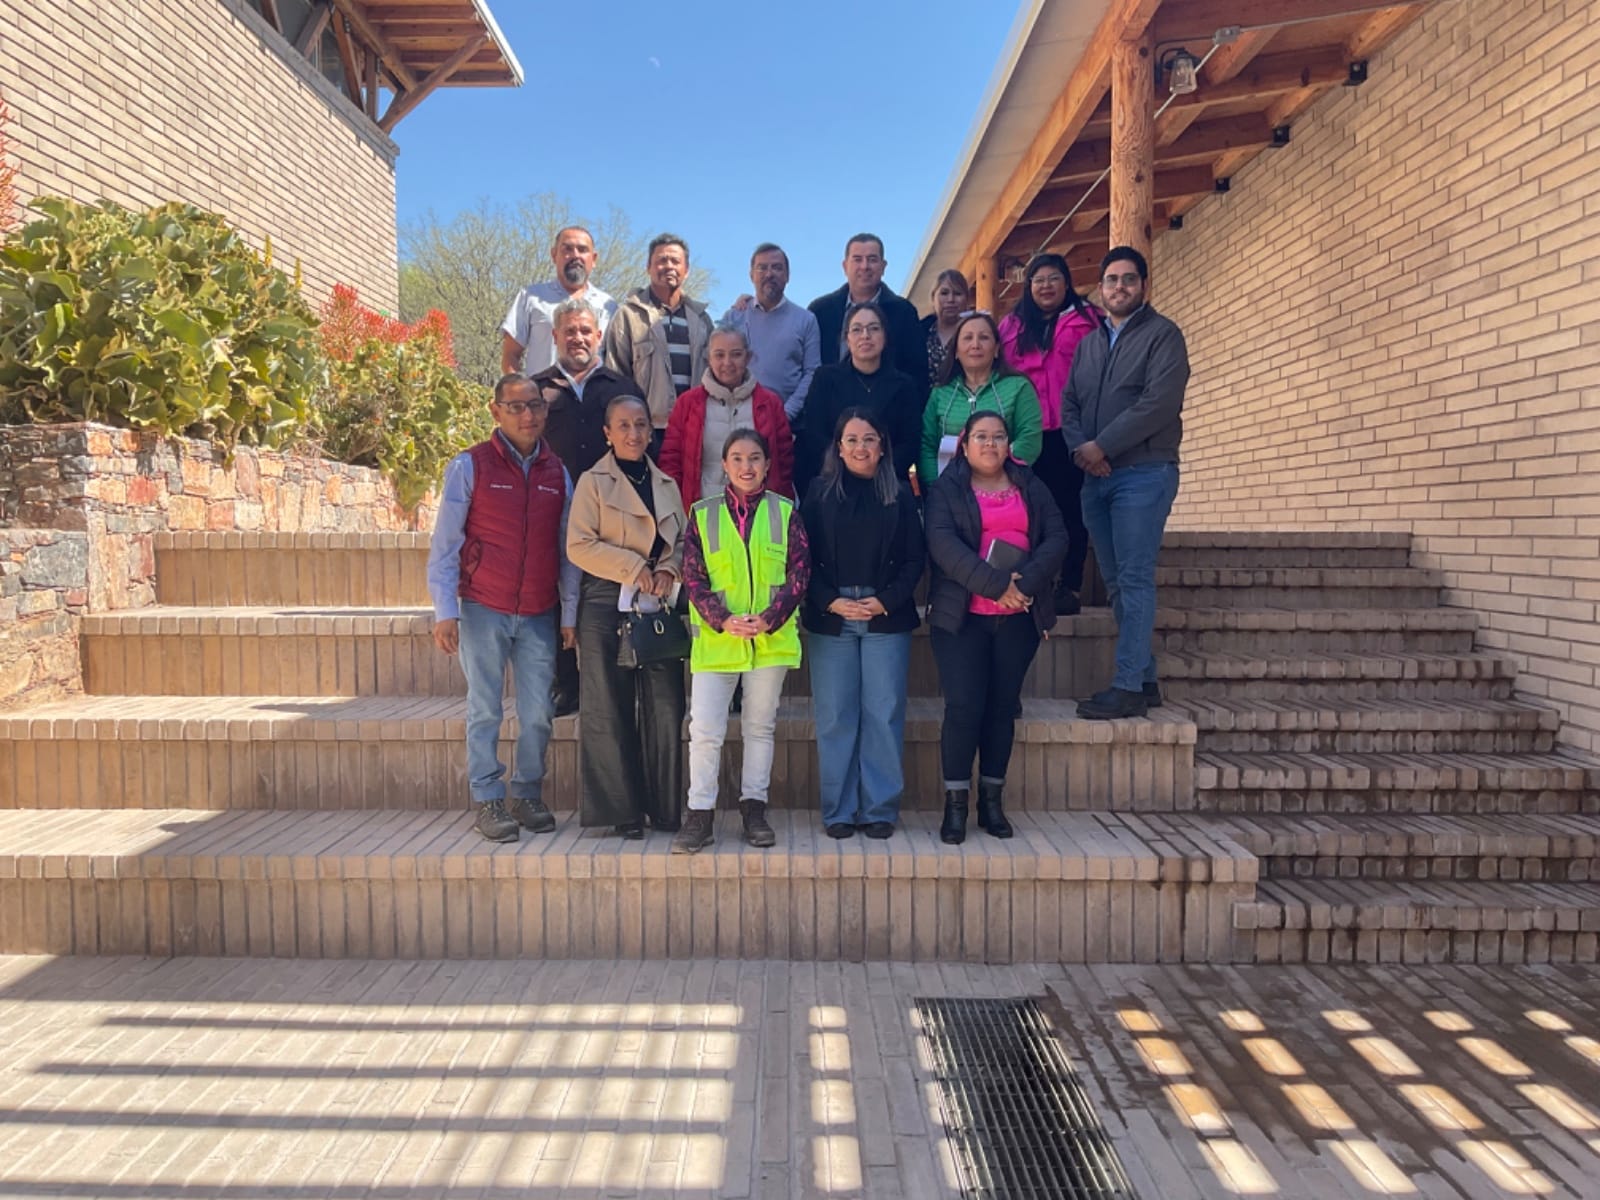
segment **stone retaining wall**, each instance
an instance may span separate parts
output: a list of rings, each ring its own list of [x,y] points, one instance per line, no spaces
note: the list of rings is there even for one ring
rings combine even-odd
[[[75,615],[141,607],[155,603],[153,538],[157,533],[212,530],[359,533],[432,529],[435,509],[430,499],[411,514],[401,509],[392,486],[376,471],[301,455],[241,448],[230,463],[210,444],[88,424],[0,427],[0,704],[80,688]]]

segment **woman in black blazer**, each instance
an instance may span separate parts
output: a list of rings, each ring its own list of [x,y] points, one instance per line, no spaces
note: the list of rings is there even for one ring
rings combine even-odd
[[[1068,548],[1064,521],[1047,487],[1026,467],[1010,459],[1010,433],[1002,416],[992,411],[978,411],[966,422],[952,463],[926,493],[926,538],[934,566],[929,596],[929,625],[946,708],[940,738],[946,802],[940,838],[951,845],[964,841],[973,761],[977,757],[979,774],[978,823],[996,838],[1013,836],[1002,809],[1003,787],[1012,749],[1021,688],[1040,641],[1056,620],[1051,586]]]

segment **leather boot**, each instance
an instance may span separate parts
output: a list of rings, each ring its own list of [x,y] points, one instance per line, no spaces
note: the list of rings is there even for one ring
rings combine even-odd
[[[965,841],[968,810],[968,789],[946,790],[945,797],[944,814],[940,829],[940,840],[947,844],[961,844]]]
[[[994,837],[1004,839],[1013,837],[1013,830],[1002,810],[1003,784],[987,783],[980,781],[977,808],[977,819],[980,827]]]
[[[739,802],[742,818],[744,836],[747,843],[753,847],[763,848],[775,845],[775,832],[771,827],[766,815],[767,803],[750,799],[744,799]]]

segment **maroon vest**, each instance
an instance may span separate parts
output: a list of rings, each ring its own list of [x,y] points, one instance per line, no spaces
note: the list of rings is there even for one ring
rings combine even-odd
[[[559,604],[560,522],[566,499],[563,464],[542,440],[525,478],[521,468],[497,436],[469,449],[474,468],[474,481],[460,561],[459,595],[500,613],[528,616],[547,612]]]

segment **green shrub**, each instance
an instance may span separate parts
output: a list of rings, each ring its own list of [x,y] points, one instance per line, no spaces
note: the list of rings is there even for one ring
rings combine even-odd
[[[326,456],[347,463],[377,468],[392,481],[402,506],[412,510],[440,481],[445,465],[454,454],[489,435],[493,427],[488,411],[489,390],[455,374],[449,323],[442,313],[433,312],[413,326],[384,318],[359,304],[356,292],[341,285],[321,311],[323,346],[328,355],[328,382],[315,401],[308,439]]]
[[[291,280],[272,268],[219,217],[188,205],[170,204],[141,213],[107,202],[91,206],[59,199],[40,199],[29,206],[39,213],[0,248],[0,422],[92,421],[207,439],[229,449],[237,443],[276,445],[306,421],[312,396],[326,377],[316,332],[317,320]]]

